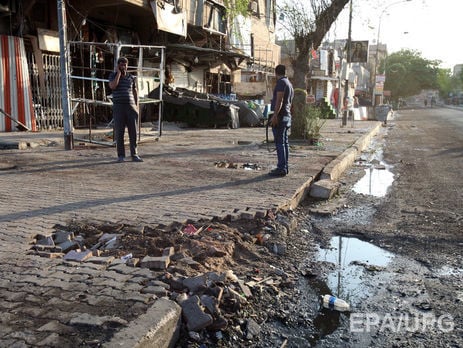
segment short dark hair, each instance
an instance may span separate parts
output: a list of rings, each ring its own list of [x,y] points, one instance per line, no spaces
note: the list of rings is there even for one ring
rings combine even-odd
[[[281,76],[285,76],[286,72],[286,68],[285,65],[280,64],[275,67],[275,74]]]
[[[117,64],[122,63],[128,63],[128,59],[124,57],[120,57],[119,59],[118,57]]]

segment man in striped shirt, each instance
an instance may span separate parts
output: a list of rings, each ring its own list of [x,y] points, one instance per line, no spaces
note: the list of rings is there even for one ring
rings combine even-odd
[[[113,112],[114,127],[116,144],[118,158],[118,162],[123,162],[125,159],[125,149],[124,142],[125,128],[127,127],[129,138],[131,159],[135,162],[144,162],[137,154],[137,132],[138,110],[138,95],[136,77],[127,72],[128,60],[124,57],[120,57],[117,62],[117,67],[116,71],[111,73],[109,77],[109,86],[112,90]]]

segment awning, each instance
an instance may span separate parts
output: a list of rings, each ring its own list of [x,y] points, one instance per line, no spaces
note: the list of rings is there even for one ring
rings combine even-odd
[[[251,56],[242,53],[231,51],[227,51],[184,44],[166,44],[166,54],[167,58],[172,57],[179,59],[183,58],[191,62],[193,62],[196,56],[201,63],[208,62],[216,62],[218,63],[223,62],[233,70],[237,69],[242,62],[247,59],[251,59]]]

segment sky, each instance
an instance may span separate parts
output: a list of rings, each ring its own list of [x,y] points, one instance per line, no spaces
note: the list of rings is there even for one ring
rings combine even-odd
[[[461,36],[463,27],[463,0],[457,0],[351,0],[353,8],[352,25],[352,40],[368,40],[370,44],[376,44],[379,29],[379,43],[387,45],[389,54],[404,49],[411,49],[420,52],[422,57],[429,60],[441,60],[440,67],[453,70],[454,65],[463,63],[463,41]],[[349,6],[347,5],[333,25],[327,37],[330,41],[336,39],[347,39],[348,31]]]

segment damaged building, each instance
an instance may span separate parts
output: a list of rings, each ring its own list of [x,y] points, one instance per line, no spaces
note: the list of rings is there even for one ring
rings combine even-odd
[[[129,58],[129,66],[137,76],[142,104],[142,117],[149,121],[160,120],[164,90],[179,91],[173,98],[181,96],[184,91],[217,101],[252,100],[256,105],[270,102],[275,67],[280,59],[280,47],[275,44],[275,0],[254,0],[249,2],[248,16],[229,16],[223,0],[136,0],[116,1],[65,0],[61,3],[65,11],[66,45],[69,75],[69,97],[73,125],[78,128],[111,121],[111,100],[107,79],[119,54]],[[17,120],[32,131],[63,128],[62,90],[61,81],[58,9],[56,0],[0,0],[1,84],[5,86],[0,97],[0,106],[4,113],[0,115],[0,131],[13,131]]]

